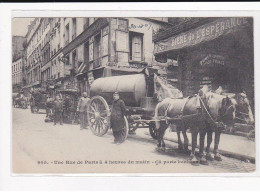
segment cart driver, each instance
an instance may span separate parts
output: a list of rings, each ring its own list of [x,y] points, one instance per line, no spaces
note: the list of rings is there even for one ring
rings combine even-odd
[[[120,99],[118,91],[113,94],[113,103],[111,113],[111,127],[113,132],[114,138],[114,142],[112,143],[119,144],[120,144],[125,140],[123,134],[123,130],[125,126],[125,123],[124,116],[126,116],[126,109],[124,101],[121,99]]]

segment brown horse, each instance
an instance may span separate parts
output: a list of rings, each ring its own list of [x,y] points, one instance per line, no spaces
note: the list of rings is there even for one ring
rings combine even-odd
[[[191,158],[193,162],[198,162],[195,156],[195,150],[197,146],[197,137],[200,132],[200,153],[202,153],[204,149],[204,143],[205,135],[207,131],[220,128],[230,124],[233,121],[235,108],[233,104],[229,98],[225,96],[215,94],[211,92],[201,90],[201,98],[198,94],[191,97],[182,99],[176,99],[166,98],[161,102],[157,104],[155,111],[155,117],[161,121],[155,123],[158,130],[158,142],[157,147],[165,149],[165,144],[163,138],[166,129],[173,124],[177,126],[177,130],[178,138],[179,149],[183,149],[182,143],[180,137],[180,132],[182,132],[184,139],[184,148],[186,152],[188,149],[188,139],[186,133],[188,127],[191,131],[192,135],[192,143]],[[167,120],[162,120],[163,117]],[[212,142],[208,142],[209,145]]]

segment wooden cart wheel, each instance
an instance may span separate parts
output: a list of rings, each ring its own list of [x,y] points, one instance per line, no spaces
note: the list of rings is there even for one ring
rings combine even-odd
[[[129,126],[128,121],[126,117],[124,117],[125,123],[125,125],[122,132],[122,142],[120,143],[123,143],[126,139],[129,132]]]
[[[106,101],[103,97],[99,96],[95,96],[93,97],[92,97],[88,106],[87,114],[88,118],[88,124],[90,128],[93,133],[94,134],[98,136],[102,136],[107,133],[107,132],[110,127],[110,110],[108,105]]]
[[[158,130],[156,129],[155,122],[150,122],[149,125],[149,131],[151,135],[154,139],[157,139],[158,134]]]

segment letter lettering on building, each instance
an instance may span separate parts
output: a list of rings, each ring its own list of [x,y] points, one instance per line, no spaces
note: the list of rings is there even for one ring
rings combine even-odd
[[[224,31],[225,29],[225,23],[223,22],[221,22],[221,31]]]
[[[216,27],[216,32],[218,33],[219,32],[219,28],[220,26],[219,22],[217,22]]]
[[[202,36],[205,37],[205,28],[202,28],[201,33]]]
[[[235,27],[236,25],[236,18],[231,18],[231,27]]]
[[[211,25],[211,34],[213,34],[214,29],[215,31],[215,26],[213,25]]]
[[[207,27],[206,30],[206,36],[210,35],[210,27]]]

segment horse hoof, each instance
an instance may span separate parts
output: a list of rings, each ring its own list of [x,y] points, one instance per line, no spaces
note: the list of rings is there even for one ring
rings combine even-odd
[[[222,161],[222,160],[221,156],[214,156],[214,159],[217,161]]]
[[[191,160],[191,164],[194,165],[198,166],[199,164],[199,162],[196,157],[193,157]]]
[[[209,164],[205,157],[203,156],[200,160],[200,164],[205,165],[209,165]]]
[[[211,154],[206,154],[206,160],[211,161],[215,160],[214,159]]]

